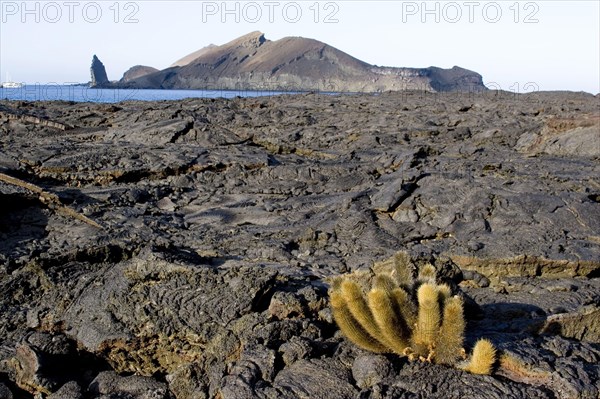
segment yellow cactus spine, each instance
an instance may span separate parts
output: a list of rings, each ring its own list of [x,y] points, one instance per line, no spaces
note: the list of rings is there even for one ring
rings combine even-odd
[[[393,258],[394,265],[392,271],[392,277],[395,281],[398,286],[408,286],[412,285],[414,278],[410,258],[406,252],[398,252]]]
[[[388,293],[382,289],[374,289],[369,292],[368,297],[369,306],[379,329],[387,345],[396,353],[402,355],[408,344],[408,339],[410,335],[403,321],[397,316],[392,299]]]
[[[348,339],[361,348],[370,351],[378,353],[386,352],[386,348],[367,333],[353,317],[347,305],[346,301],[339,292],[333,291],[330,295],[330,299],[334,318],[341,331]]]
[[[488,375],[491,374],[492,368],[496,360],[496,350],[491,342],[485,339],[479,339],[474,346],[471,359],[465,368],[465,370],[474,374]]]
[[[377,289],[381,289],[388,293],[391,293],[397,286],[397,285],[393,279],[389,276],[384,274],[379,274],[381,275],[376,275],[373,281],[373,288]]]
[[[381,341],[382,335],[364,298],[363,293],[357,283],[349,280],[344,280],[341,285],[341,290],[342,296],[349,310],[353,317],[363,328],[372,337],[380,341]]]
[[[427,264],[421,268],[419,272],[418,279],[420,282],[424,283],[435,284],[436,278],[436,270],[434,266],[430,264]]]
[[[458,296],[454,296],[446,299],[444,303],[443,318],[442,324],[437,342],[435,355],[436,363],[451,365],[456,363],[458,359],[462,357],[464,353],[463,344],[463,340],[465,327],[465,323],[463,311],[463,304],[462,299]]]
[[[396,302],[396,306],[405,322],[406,325],[410,331],[414,330],[417,319],[417,307],[413,302],[409,295],[403,288],[397,288],[392,291],[392,296]]]
[[[378,353],[395,353],[402,356],[408,356],[410,361],[417,359],[423,361],[451,365],[475,374],[490,374],[496,361],[496,350],[489,340],[481,339],[476,344],[468,361],[463,345],[466,322],[464,316],[463,301],[460,296],[452,296],[452,289],[448,284],[437,284],[435,267],[430,264],[423,265],[416,280],[413,275],[414,266],[406,253],[398,253],[395,257],[374,264],[370,272],[356,272],[349,275],[331,278],[330,298],[333,315],[342,333],[352,342],[363,349]],[[510,361],[504,360],[508,365]]]
[[[442,303],[448,298],[452,295],[452,291],[450,287],[446,284],[442,284],[437,286],[437,289],[440,296],[440,299]]]
[[[432,350],[435,346],[436,337],[439,332],[440,322],[440,308],[438,292],[435,285],[426,283],[420,286],[417,292],[418,303],[419,308],[416,329],[415,328],[414,341],[420,354],[425,354]]]

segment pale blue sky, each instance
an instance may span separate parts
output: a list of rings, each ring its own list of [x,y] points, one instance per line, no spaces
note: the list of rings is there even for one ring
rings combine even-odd
[[[5,80],[7,71],[13,81],[32,83],[51,83],[88,82],[92,55],[96,53],[105,65],[110,79],[117,81],[130,66],[141,64],[162,69],[189,53],[212,43],[221,44],[254,30],[263,31],[268,39],[275,40],[287,36],[302,36],[318,39],[367,62],[378,65],[416,67],[438,66],[447,68],[456,65],[479,72],[488,86],[522,92],[535,87],[544,90],[600,91],[600,6],[598,1],[328,1],[133,1],[89,1],[85,0],[45,1],[0,1],[0,81]]]

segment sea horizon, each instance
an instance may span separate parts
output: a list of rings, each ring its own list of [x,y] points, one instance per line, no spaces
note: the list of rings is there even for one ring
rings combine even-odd
[[[198,89],[151,89],[117,88],[93,88],[84,83],[79,84],[42,84],[24,85],[19,88],[0,88],[0,100],[19,101],[57,101],[103,103],[116,103],[124,101],[145,101],[178,100],[189,98],[224,98],[247,97],[259,97],[289,94],[301,94],[303,91],[259,90]]]
[[[101,103],[117,103],[127,101],[173,101],[194,98],[222,98],[229,99],[238,97],[247,98],[314,93],[329,95],[357,95],[366,93],[326,91],[280,90],[234,90],[217,88],[213,89],[148,89],[126,88],[95,88],[89,87],[89,83],[75,83],[73,84],[26,84],[19,88],[0,88],[0,101],[55,101]],[[541,93],[540,91],[533,91],[518,93],[499,89],[492,81],[488,90],[480,93],[471,91],[450,93],[457,98],[475,98],[477,94],[485,96],[496,96],[500,95],[505,98],[518,98],[522,95]],[[547,91],[559,93],[584,93],[594,96],[600,95],[583,91],[578,92],[568,91]],[[444,95],[449,93],[423,91],[417,91],[425,95]],[[399,92],[409,95],[415,91],[408,90]],[[372,95],[378,95],[383,93],[368,93]]]

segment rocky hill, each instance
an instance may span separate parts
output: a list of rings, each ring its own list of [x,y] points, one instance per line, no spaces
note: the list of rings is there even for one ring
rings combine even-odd
[[[187,65],[199,57],[212,49],[217,46],[213,44],[211,44],[199,50],[193,52],[178,60],[171,65],[171,67],[183,66]]]
[[[152,73],[158,72],[159,70],[155,68],[147,66],[139,65],[135,65],[137,66],[132,67],[124,73],[123,77],[121,78],[120,82],[124,83],[129,82],[134,80]]]
[[[91,79],[90,83],[90,87],[100,87],[105,86],[110,84],[107,75],[104,64],[102,63],[96,55],[94,55],[92,61],[90,69]]]
[[[267,40],[262,32],[253,32],[220,46],[208,46],[179,60],[170,68],[121,83],[119,87],[136,88],[261,90],[355,92],[373,92],[407,90],[436,91],[480,91],[486,89],[479,74],[456,66],[451,69],[378,67],[359,60],[331,46],[316,40],[299,37],[288,37],[275,41]]]

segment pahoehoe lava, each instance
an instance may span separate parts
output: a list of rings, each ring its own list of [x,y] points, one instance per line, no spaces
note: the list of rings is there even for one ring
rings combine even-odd
[[[581,93],[553,92],[518,95],[503,92],[431,93],[409,91],[376,95],[290,95],[257,98],[213,99],[107,104],[0,101],[0,172],[33,186],[0,183],[0,398],[32,398],[39,393],[48,398],[446,398],[597,398],[600,391],[600,304],[600,119],[597,96]],[[467,348],[470,352],[476,335],[488,337],[506,358],[491,376],[478,376],[438,364],[426,364],[361,350],[343,338],[334,323],[327,296],[328,277],[366,268],[403,250],[417,266],[432,262],[439,276],[466,294]]]

